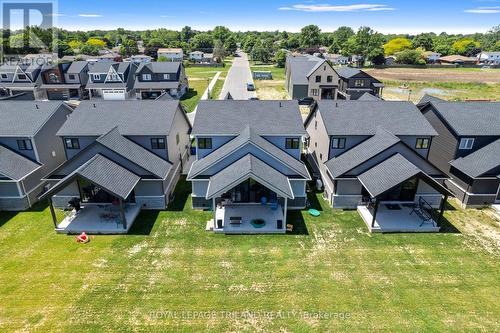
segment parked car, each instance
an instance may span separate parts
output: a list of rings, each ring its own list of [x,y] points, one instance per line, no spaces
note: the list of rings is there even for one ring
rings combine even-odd
[[[299,99],[298,103],[300,104],[298,105],[311,105],[314,101],[315,100],[311,97],[305,97],[300,99]]]
[[[247,91],[255,91],[255,85],[252,83],[247,83]]]

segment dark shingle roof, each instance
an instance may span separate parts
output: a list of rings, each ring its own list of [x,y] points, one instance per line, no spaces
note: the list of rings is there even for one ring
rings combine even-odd
[[[421,99],[417,104],[419,106],[424,105],[430,102],[444,102],[444,100],[434,96],[428,94],[424,94],[424,95]]]
[[[88,62],[84,61],[73,61],[67,70],[67,73],[70,74],[77,74],[81,72],[84,68],[88,66]]]
[[[18,181],[22,179],[29,174],[42,166],[5,147],[0,144],[0,175],[3,175],[13,180]]]
[[[172,166],[170,163],[121,135],[117,127],[116,127],[96,140],[97,142],[121,155],[132,162],[155,175],[161,179],[164,179],[168,174]]]
[[[378,128],[382,127],[395,135],[414,135],[433,136],[438,135],[436,131],[416,107],[413,103],[401,101],[365,101],[340,100],[336,101],[318,101],[317,105],[329,135],[374,135]]]
[[[500,166],[500,138],[486,146],[470,154],[465,157],[459,158],[451,162],[451,165],[462,172],[473,178],[476,178],[486,174],[496,168]],[[497,176],[496,174],[491,176]]]
[[[179,81],[139,81],[137,77],[135,79],[134,85],[134,89],[177,89],[179,86]]]
[[[381,101],[382,99],[367,92],[364,93],[364,94],[360,96],[357,100],[360,101]]]
[[[140,72],[145,66],[149,69],[154,73],[176,73],[181,65],[181,62],[152,62],[144,63],[144,62],[139,65],[137,72]]]
[[[316,64],[310,71],[307,75],[307,79],[308,78],[319,68],[327,61],[325,59],[321,59],[323,60],[317,62]]]
[[[130,100],[126,101],[82,101],[57,133],[60,136],[99,136],[109,132],[113,127],[118,127],[120,133],[125,136],[134,135],[168,135],[176,112],[179,105],[179,101],[141,101]]]
[[[288,59],[288,65],[290,68],[290,80],[292,84],[297,85],[308,85],[308,76],[311,71],[318,63],[323,63],[324,59],[318,57],[308,56],[299,56],[295,57],[291,55]]]
[[[370,194],[372,197],[376,197],[390,189],[420,173],[421,170],[401,155],[400,154],[396,154],[358,176],[358,178],[365,188]]]
[[[349,78],[354,76],[358,74],[363,71],[358,69],[349,67],[336,67],[334,69],[341,78]]]
[[[431,103],[434,108],[456,133],[459,136],[500,136],[500,102],[454,102],[432,101]]]
[[[60,101],[2,101],[0,104],[0,136],[33,137],[61,106],[62,102]]]
[[[231,100],[214,100],[212,101],[200,101],[197,108],[197,112],[192,132],[193,135],[239,135],[248,124],[260,135],[306,135],[299,109],[298,101],[253,101]]]
[[[200,160],[198,160],[193,163],[189,172],[188,178],[192,178],[195,177],[205,170],[219,161],[233,153],[248,143],[252,143],[271,156],[279,161],[289,168],[293,170],[299,175],[309,180],[310,177],[304,163],[294,158],[268,141],[258,135],[250,126],[246,126],[240,135],[233,139],[210,154]]]
[[[376,134],[363,142],[340,155],[329,160],[325,164],[333,178],[339,177],[368,160],[379,154],[385,150],[398,143],[400,139],[385,130],[378,129]]]
[[[206,197],[208,199],[212,198],[213,196],[238,182],[249,178],[249,177],[261,183],[272,190],[279,192],[291,199],[294,198],[288,178],[249,153],[242,158],[229,166],[210,178],[209,186],[208,187]]]

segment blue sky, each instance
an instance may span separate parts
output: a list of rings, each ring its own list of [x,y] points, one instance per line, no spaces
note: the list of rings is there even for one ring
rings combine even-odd
[[[500,23],[500,0],[411,0],[405,1],[383,0],[344,0],[304,1],[284,0],[275,1],[265,0],[216,0],[202,1],[184,0],[180,1],[166,0],[141,0],[137,1],[115,0],[58,0],[59,13],[56,18],[59,26],[70,30],[111,29],[119,27],[134,29],[156,28],[160,27],[178,29],[187,25],[199,30],[208,30],[217,25],[225,25],[234,31],[243,30],[277,30],[298,31],[302,26],[313,23],[318,25],[324,31],[332,31],[343,24],[356,28],[362,25],[367,25],[382,33],[418,33],[427,31],[457,33],[483,32]]]

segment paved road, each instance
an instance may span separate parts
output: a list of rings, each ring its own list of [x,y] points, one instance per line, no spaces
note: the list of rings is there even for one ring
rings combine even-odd
[[[249,63],[247,55],[243,52],[239,52],[239,57],[235,57],[232,66],[229,71],[226,77],[224,85],[220,95],[220,99],[224,99],[228,92],[229,92],[234,100],[247,100],[252,97],[256,97],[256,92],[247,91],[246,84],[253,81]]]

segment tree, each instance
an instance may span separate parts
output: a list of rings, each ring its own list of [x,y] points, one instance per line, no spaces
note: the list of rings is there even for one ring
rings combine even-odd
[[[224,47],[228,53],[228,54],[232,54],[236,52],[237,48],[237,46],[236,39],[234,35],[230,35],[226,40],[224,44]]]
[[[462,38],[452,44],[452,51],[458,54],[463,55],[471,54],[474,49],[479,49],[480,45],[480,43],[473,40],[474,39],[468,38]]]
[[[80,41],[76,40],[71,40],[66,44],[69,44],[67,45],[73,49],[73,50],[78,49],[84,44]]]
[[[362,65],[366,59],[371,61],[376,58],[383,54],[383,37],[380,33],[375,33],[371,28],[367,27],[360,27],[355,35],[351,36],[346,43],[346,50],[342,52],[345,55],[357,55],[361,57],[360,61],[360,65]]]
[[[85,44],[81,46],[79,50],[81,54],[92,55],[99,55],[99,47],[89,44]]]
[[[290,50],[292,50],[296,49],[300,47],[300,39],[299,35],[295,35],[297,34],[290,36],[286,42],[286,48]]]
[[[57,49],[58,57],[61,58],[64,56],[69,56],[74,55],[74,51],[66,42],[62,41],[58,40],[60,41],[57,41]]]
[[[214,46],[214,41],[212,35],[211,35],[207,33],[199,33],[190,39],[191,48],[196,49],[212,49]]]
[[[162,55],[163,56],[158,57],[157,61],[160,62],[168,62],[169,60],[168,58]]]
[[[225,55],[226,51],[224,47],[223,42],[220,40],[215,40],[214,44],[213,53],[214,58],[216,58],[219,63],[223,62]]]
[[[318,47],[320,46],[321,38],[321,31],[319,27],[315,25],[309,25],[307,26],[306,26],[301,29],[300,37],[300,47],[305,48],[311,48]]]
[[[285,66],[287,56],[287,52],[284,50],[280,50],[275,54],[274,59],[277,68],[284,68]]]
[[[250,53],[257,42],[257,40],[255,36],[253,35],[249,35],[245,40],[243,47],[244,52],[249,53]]]
[[[406,49],[396,54],[397,58],[396,62],[402,64],[409,64],[413,65],[415,64],[422,65],[426,64],[426,62],[424,54],[422,49],[413,50],[409,49]]]
[[[223,43],[225,43],[226,39],[231,35],[231,32],[227,27],[223,26],[216,26],[213,31],[212,34],[214,40],[219,40]]]
[[[332,43],[330,47],[330,52],[333,53],[338,53],[345,49],[347,40],[354,35],[354,32],[352,28],[346,26],[342,26],[332,33]]]
[[[251,52],[251,56],[252,60],[261,62],[262,63],[269,63],[271,58],[271,54],[268,48],[263,45],[262,43],[257,43],[253,48]]]
[[[406,38],[405,38],[399,37],[401,38],[396,38],[392,39],[385,44],[383,46],[384,50],[384,54],[387,56],[396,54],[396,53],[412,47],[412,43]]]
[[[128,39],[123,41],[121,46],[120,47],[120,55],[124,56],[128,56],[128,57],[139,53],[136,40]]]
[[[412,41],[412,47],[415,49],[420,47],[421,48],[427,51],[433,50],[434,45],[432,37],[436,35],[429,33],[422,33],[415,36]]]
[[[90,46],[94,46],[98,48],[99,49],[104,49],[106,46],[106,42],[101,39],[95,38],[89,38],[86,42],[86,44]]]
[[[193,37],[194,33],[192,30],[193,29],[189,26],[184,26],[181,31],[180,36],[181,41],[188,42],[189,42],[192,37]]]

